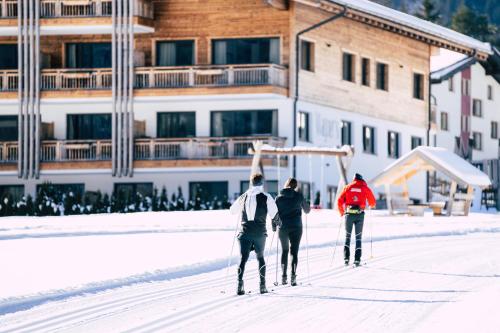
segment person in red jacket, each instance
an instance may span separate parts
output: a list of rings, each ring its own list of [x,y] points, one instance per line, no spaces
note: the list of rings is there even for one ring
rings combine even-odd
[[[345,221],[346,237],[344,249],[344,259],[345,265],[349,265],[350,255],[350,250],[351,234],[354,225],[355,231],[356,244],[354,265],[359,267],[362,251],[362,234],[364,219],[364,212],[367,200],[369,206],[373,208],[375,207],[376,201],[372,192],[360,174],[356,173],[352,182],[345,186],[337,201],[337,205],[341,216],[345,216]]]

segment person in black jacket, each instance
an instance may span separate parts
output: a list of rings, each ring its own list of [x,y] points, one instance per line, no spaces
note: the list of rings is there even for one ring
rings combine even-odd
[[[298,261],[298,254],[302,232],[302,209],[307,215],[310,211],[310,203],[306,201],[302,194],[296,191],[297,185],[297,180],[293,178],[289,178],[285,184],[284,189],[280,193],[276,199],[276,203],[282,225],[279,231],[279,237],[282,247],[281,265],[282,267],[282,284],[287,284],[287,277],[288,255],[290,250],[292,259],[291,272],[291,285],[296,287],[296,272]],[[273,223],[273,232],[277,229]]]
[[[251,178],[251,185],[250,189],[240,196],[230,207],[230,214],[241,214],[241,231],[238,235],[238,239],[240,244],[240,250],[241,258],[238,270],[238,281],[237,294],[241,295],[245,294],[243,280],[243,276],[246,263],[252,250],[255,250],[256,256],[259,263],[260,285],[260,294],[267,293],[265,278],[266,270],[264,255],[265,244],[267,235],[266,224],[266,218],[268,214],[271,217],[273,225],[280,225],[278,210],[275,202],[271,196],[263,190],[264,179],[261,174],[254,174]]]

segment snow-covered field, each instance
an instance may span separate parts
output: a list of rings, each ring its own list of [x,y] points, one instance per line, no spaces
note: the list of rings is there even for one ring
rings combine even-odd
[[[500,332],[500,214],[473,213],[470,217],[388,217],[383,211],[367,214],[364,236],[364,265],[356,269],[343,267],[340,246],[332,266],[331,259],[341,220],[332,210],[313,211],[308,220],[308,252],[304,234],[300,255],[298,287],[282,286],[274,287],[276,260],[276,238],[268,258],[268,289],[275,289],[267,295],[258,295],[256,260],[248,262],[245,285],[252,293],[244,296],[235,296],[237,245],[234,250],[228,279],[225,285],[226,268],[237,221],[227,211],[147,213],[47,218],[1,218],[0,226],[0,332],[150,332],[163,331],[182,332],[285,331],[292,332]],[[370,249],[370,234],[373,238],[373,258]],[[267,245],[268,250],[273,235],[270,230]],[[309,274],[305,255],[309,252]]]

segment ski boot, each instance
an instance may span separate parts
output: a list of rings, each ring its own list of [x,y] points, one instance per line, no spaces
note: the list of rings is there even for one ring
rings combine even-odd
[[[288,276],[284,275],[282,277],[282,285],[286,285],[288,284],[287,277]]]
[[[237,295],[244,295],[245,293],[244,287],[244,283],[243,280],[238,280]]]
[[[345,259],[344,262],[345,266],[348,266],[349,264],[349,259]]]
[[[268,293],[268,291],[266,287],[265,281],[261,281],[260,284],[260,293],[263,294]]]
[[[293,274],[291,276],[291,286],[297,286],[296,276],[297,275]]]
[[[357,267],[361,266],[360,265],[360,260],[355,260],[354,262],[354,266]]]

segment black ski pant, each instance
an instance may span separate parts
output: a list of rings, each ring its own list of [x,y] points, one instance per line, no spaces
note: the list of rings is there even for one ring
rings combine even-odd
[[[256,255],[259,265],[259,273],[261,282],[265,282],[266,269],[264,257],[264,253],[266,238],[267,236],[264,234],[256,235],[241,233],[238,236],[240,247],[240,262],[238,272],[238,280],[242,280],[244,274],[246,262],[247,262],[251,251],[255,250]]]
[[[298,262],[298,255],[300,243],[302,235],[302,226],[297,227],[285,228],[279,230],[279,238],[281,243],[282,249],[281,261],[282,271],[282,276],[287,276],[288,256],[290,251],[292,261],[291,274],[295,276]]]
[[[359,214],[345,214],[345,224],[346,236],[344,250],[344,260],[350,260],[350,247],[352,231],[354,225],[356,243],[355,254],[355,261],[360,261],[362,253],[362,235],[364,220],[364,212]]]

